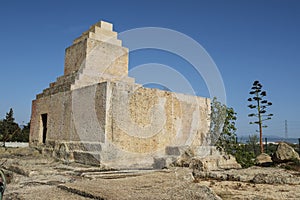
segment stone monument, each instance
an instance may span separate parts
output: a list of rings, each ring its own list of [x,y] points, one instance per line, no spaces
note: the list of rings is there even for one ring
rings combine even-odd
[[[113,24],[101,21],[91,27],[79,37],[73,41],[72,45],[65,50],[65,58],[64,75],[58,78],[46,89],[33,100],[32,107],[30,138],[30,146],[40,149],[43,153],[51,155],[67,162],[76,162],[103,167],[120,169],[147,168],[153,168],[157,160],[179,157],[184,149],[195,150],[202,145],[209,131],[210,99],[144,87],[136,83],[134,78],[128,77],[128,49],[122,46],[122,41],[118,39],[118,34],[113,31]]]

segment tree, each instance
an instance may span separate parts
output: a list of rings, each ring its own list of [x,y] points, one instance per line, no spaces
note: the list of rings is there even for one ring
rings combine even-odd
[[[211,103],[211,108],[210,121],[211,119],[210,128],[210,142],[211,144],[215,144],[218,140],[223,128],[225,119],[226,117],[226,106],[221,104],[221,102],[217,101],[217,99],[218,98],[214,97]]]
[[[13,116],[13,110],[11,107],[10,110],[7,114],[6,112],[6,118],[1,121],[0,122],[0,140],[4,143],[1,145],[5,147],[5,142],[9,141],[13,136],[20,133],[20,129],[18,125],[14,120],[15,120]]]
[[[255,155],[253,151],[249,151],[250,144],[238,144],[237,142],[235,122],[237,118],[233,108],[228,108],[224,105],[223,105],[214,98],[211,103],[211,122],[210,131],[212,140],[216,142],[214,143],[218,150],[224,151],[226,153],[235,156],[237,161],[243,168],[248,167],[254,165],[254,161]]]
[[[263,147],[262,134],[262,129],[268,127],[265,125],[263,125],[263,122],[267,120],[270,120],[273,115],[274,114],[266,114],[266,111],[267,107],[272,105],[272,103],[264,99],[266,96],[266,91],[262,91],[262,87],[264,87],[258,82],[260,81],[254,81],[250,92],[248,93],[254,97],[248,98],[249,103],[250,101],[251,103],[248,107],[255,110],[256,111],[248,115],[250,117],[256,117],[258,121],[250,122],[250,124],[258,124],[260,136],[260,152],[263,153],[264,151]]]
[[[235,120],[237,119],[236,114],[233,109],[234,108],[226,108],[226,115],[222,131],[216,143],[217,148],[222,149],[228,154],[233,154],[235,153],[236,145],[236,133]]]
[[[247,140],[248,146],[249,149],[247,150],[253,152],[255,156],[258,156],[259,152],[258,154],[258,147],[257,143],[259,139],[258,138],[256,134],[252,134],[254,135],[249,135],[248,142]]]
[[[236,114],[233,108],[228,108],[224,105],[223,105],[215,98],[214,98],[211,104],[211,125],[210,130],[212,137],[212,141],[214,141],[216,146],[218,150],[222,150],[226,152],[224,153],[230,154],[234,154],[234,152],[236,148],[236,130],[237,130],[235,126]]]
[[[11,141],[22,142],[29,142],[30,125],[30,123],[30,122],[26,124],[28,125],[24,125],[22,129],[19,133],[14,135],[11,139]]]

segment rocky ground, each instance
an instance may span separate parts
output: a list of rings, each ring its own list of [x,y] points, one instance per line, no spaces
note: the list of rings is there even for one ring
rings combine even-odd
[[[279,168],[266,168],[254,167],[246,169],[204,172],[196,171],[186,168],[174,168],[154,171],[148,170],[99,171],[99,168],[72,163],[63,163],[52,158],[42,156],[37,151],[27,148],[11,148],[7,149],[0,149],[0,161],[5,172],[8,176],[9,183],[4,194],[4,199],[70,199],[74,200],[87,199],[300,199],[300,172],[286,170]]]

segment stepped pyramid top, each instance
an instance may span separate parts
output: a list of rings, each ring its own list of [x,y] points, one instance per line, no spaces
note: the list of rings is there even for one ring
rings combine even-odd
[[[118,34],[117,32],[113,31],[113,24],[104,21],[100,21],[93,25],[79,37],[74,40],[72,45],[65,49],[65,56],[64,75],[57,78],[56,82],[50,83],[49,88],[43,90],[43,93],[37,95],[37,98],[40,98],[62,92],[76,89],[106,81],[119,81],[130,83],[134,83],[134,79],[129,77],[128,76],[128,49],[122,46],[122,41],[117,38]]]
[[[113,44],[118,46],[122,46],[122,41],[117,39],[117,32],[113,31],[113,24],[104,21],[100,21],[95,24],[91,26],[90,27],[88,31],[86,31],[79,37],[74,40],[73,43],[74,44],[78,43],[88,38],[90,38],[96,40]]]

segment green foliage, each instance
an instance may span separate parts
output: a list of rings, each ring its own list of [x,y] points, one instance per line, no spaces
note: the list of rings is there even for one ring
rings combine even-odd
[[[257,135],[255,134],[251,135],[250,135],[246,146],[246,150],[250,152],[253,152],[254,155],[257,156],[260,154],[259,146],[258,143],[259,139]]]
[[[18,133],[20,134],[15,134],[11,139],[10,141],[17,142],[29,142],[30,127],[30,123],[29,123],[23,127],[23,129]]]
[[[6,112],[6,116],[5,119],[1,120],[0,121],[0,141],[2,141],[2,146],[5,146],[5,142],[11,141],[14,142],[27,142],[29,141],[30,123],[29,123],[23,127],[22,131],[19,126],[15,121],[14,116],[13,109],[11,108],[7,114]]]
[[[262,139],[262,129],[268,127],[262,123],[265,122],[263,121],[270,120],[273,115],[274,114],[266,114],[267,112],[267,108],[273,104],[265,99],[265,98],[267,94],[266,91],[262,91],[262,84],[255,80],[249,93],[252,97],[248,98],[248,101],[251,103],[247,106],[251,109],[252,109],[256,110],[248,115],[250,117],[255,117],[257,121],[253,121],[249,123],[258,125],[260,136],[260,152],[263,153],[264,151]]]
[[[244,168],[247,168],[254,165],[255,163],[255,158],[260,154],[258,142],[259,139],[257,135],[255,134],[251,135],[250,135],[248,140],[246,144],[240,144],[237,146],[236,153],[234,154],[238,163]]]
[[[267,148],[266,153],[271,156],[272,156],[273,152],[274,154],[276,150],[278,145],[276,144],[269,143],[267,146]]]
[[[223,151],[227,154],[230,154],[235,156],[238,163],[244,168],[254,165],[255,155],[257,143],[257,136],[250,136],[249,139],[248,144],[238,144],[236,140],[236,131],[235,122],[237,118],[233,108],[228,108],[224,105],[223,105],[214,98],[211,104],[211,124],[210,131],[212,140],[219,151]]]
[[[211,118],[210,131],[211,143],[214,144],[219,140],[219,137],[222,131],[224,122],[226,117],[226,106],[221,104],[221,102],[217,101],[217,99],[218,98],[214,97],[211,103],[211,111],[210,120]]]
[[[247,145],[243,144],[239,144],[236,149],[236,153],[233,155],[235,156],[237,161],[243,168],[247,168],[254,165],[255,158],[255,154],[251,151],[248,151],[247,149]]]
[[[210,128],[211,142],[216,146],[219,151],[226,151],[224,152],[228,154],[232,154],[235,152],[236,140],[236,132],[235,134],[236,129],[235,125],[236,115],[233,108],[228,108],[220,102],[215,98],[214,97],[211,103],[211,124]]]
[[[2,146],[5,146],[5,142],[10,141],[12,138],[13,137],[21,132],[21,129],[20,129],[18,124],[13,120],[15,120],[13,116],[13,110],[12,107],[8,113],[6,113],[6,118],[1,121],[0,126],[0,139],[3,143]]]
[[[230,154],[234,154],[236,151],[236,130],[237,130],[235,126],[236,114],[233,109],[234,108],[226,108],[226,115],[222,131],[216,143],[217,148],[220,150],[222,149],[225,153]]]

